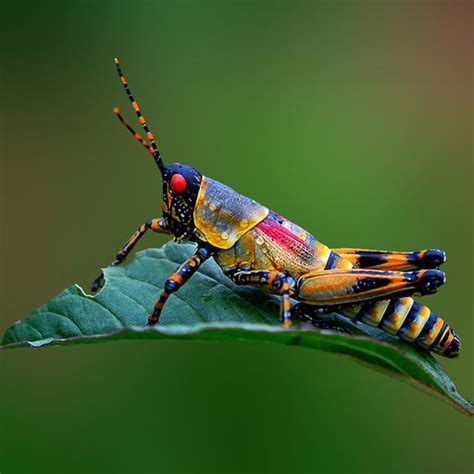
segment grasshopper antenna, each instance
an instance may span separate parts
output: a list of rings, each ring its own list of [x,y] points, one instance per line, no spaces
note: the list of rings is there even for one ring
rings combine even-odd
[[[114,109],[113,107],[113,112],[117,117],[122,124],[128,129],[135,139],[147,149],[148,152],[154,156],[154,151],[152,147],[142,138],[140,134],[136,132],[122,116],[119,108],[115,107]]]
[[[118,74],[133,108],[137,115],[139,123],[141,124],[150,142],[150,148],[146,143],[139,135],[138,133],[134,132],[132,128],[121,118],[120,113],[116,114],[125,126],[131,131],[135,138],[136,138],[149,149],[153,155],[156,163],[162,174],[164,171],[164,167],[161,156],[153,135],[147,125],[138,105],[133,96],[126,80],[123,74],[118,58],[114,57],[114,62],[116,66]]]

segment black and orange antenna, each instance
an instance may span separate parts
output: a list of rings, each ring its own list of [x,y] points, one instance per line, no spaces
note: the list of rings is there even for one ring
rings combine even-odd
[[[121,123],[128,129],[135,139],[147,149],[150,153],[150,154],[154,155],[154,151],[152,147],[149,145],[147,141],[142,138],[140,134],[135,131],[130,125],[122,116],[119,108],[115,107],[114,109],[113,107],[113,112],[118,118]]]
[[[131,104],[137,115],[139,122],[143,128],[150,143],[150,145],[136,132],[132,128],[122,117],[118,109],[114,109],[114,112],[122,123],[124,124],[138,141],[148,149],[153,156],[157,165],[163,174],[164,167],[159,150],[152,134],[141,112],[138,104],[133,96],[120,66],[118,58],[115,57],[114,60],[120,79],[124,87]]]

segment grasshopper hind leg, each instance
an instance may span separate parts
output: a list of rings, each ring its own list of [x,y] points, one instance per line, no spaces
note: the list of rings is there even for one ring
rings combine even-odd
[[[433,269],[427,269],[404,272],[394,271],[386,271],[356,268],[348,270],[330,270],[318,271],[301,276],[295,289],[295,298],[302,302],[319,306],[328,306],[351,303],[373,299],[380,299],[411,295],[416,294],[423,295],[435,293],[437,288],[445,282],[445,276],[443,272]]]

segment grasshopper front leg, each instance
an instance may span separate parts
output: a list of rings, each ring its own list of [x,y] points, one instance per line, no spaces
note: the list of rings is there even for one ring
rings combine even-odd
[[[277,270],[244,270],[234,267],[223,270],[224,272],[236,285],[249,285],[268,289],[273,292],[281,295],[280,314],[280,319],[283,326],[288,328],[291,324],[291,306],[290,295],[295,285],[295,281],[291,277],[284,273]]]
[[[385,271],[359,269],[343,270],[326,270],[303,275],[298,281],[295,298],[302,302],[322,306],[345,304],[372,299],[378,299],[397,296],[405,296],[413,294],[421,295],[434,293],[439,286],[444,283],[445,277],[442,271],[432,269],[407,272]]]
[[[164,289],[159,299],[155,304],[153,312],[148,316],[148,325],[155,325],[158,321],[165,303],[172,293],[178,291],[181,286],[185,284],[204,262],[214,254],[211,250],[204,247],[197,247],[193,255],[180,265],[177,270],[168,277],[164,285]]]
[[[412,252],[403,252],[345,248],[332,249],[338,255],[346,260],[350,261],[355,267],[362,268],[368,268],[380,270],[399,270],[411,268],[417,268],[436,269],[446,261],[446,255],[444,251],[439,249],[429,249]]]
[[[152,218],[140,226],[137,230],[127,241],[121,248],[116,255],[115,259],[107,267],[120,265],[126,258],[140,239],[146,232],[149,229],[159,233],[169,233],[163,218]],[[94,281],[91,288],[93,292],[97,291],[102,285],[104,275],[102,271]]]

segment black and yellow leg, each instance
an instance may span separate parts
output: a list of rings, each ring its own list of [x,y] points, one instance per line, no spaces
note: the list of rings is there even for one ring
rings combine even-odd
[[[256,270],[246,271],[231,269],[224,272],[238,285],[246,285],[255,286],[268,289],[273,292],[281,295],[280,314],[281,322],[284,327],[289,327],[291,324],[291,307],[290,294],[293,290],[295,283],[293,279],[284,273],[277,270]]]
[[[444,283],[445,277],[443,271],[432,269],[411,271],[407,272],[385,271],[365,269],[352,269],[346,271],[334,270],[327,270],[304,275],[299,279],[295,297],[302,302],[320,306],[346,304],[370,299],[418,294],[419,295],[434,293],[439,286]]]
[[[115,266],[121,264],[126,258],[138,241],[146,232],[149,229],[159,233],[169,233],[163,218],[152,218],[140,226],[137,230],[120,249],[115,258],[108,266]],[[103,272],[101,272],[98,277],[94,280],[91,289],[94,292],[98,290],[102,285],[103,281]]]
[[[212,256],[212,252],[207,249],[202,247],[198,247],[193,255],[180,265],[177,270],[168,277],[164,285],[164,289],[159,299],[155,304],[153,312],[148,316],[148,324],[151,325],[157,324],[164,305],[171,294],[179,290],[180,287],[186,283],[189,279],[208,258]]]
[[[354,266],[361,268],[368,268],[380,270],[398,270],[414,268],[436,269],[446,261],[446,255],[444,251],[439,249],[429,249],[412,252],[401,252],[346,248],[332,249],[336,254],[345,259],[350,261]]]

